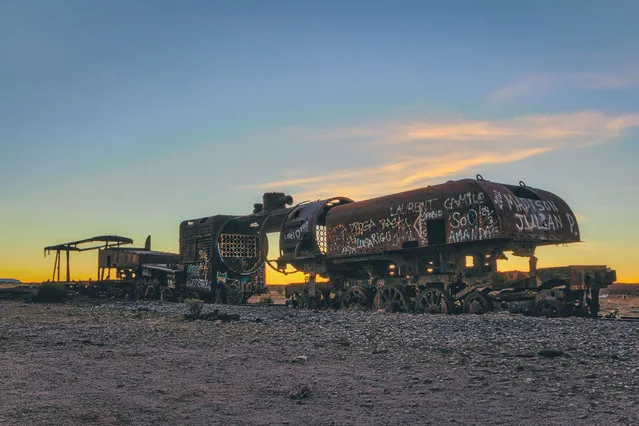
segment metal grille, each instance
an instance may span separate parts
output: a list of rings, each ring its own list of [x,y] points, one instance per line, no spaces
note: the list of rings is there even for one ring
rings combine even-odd
[[[317,225],[315,231],[315,235],[317,247],[322,255],[327,253],[327,243],[326,226],[322,225]]]
[[[252,235],[236,234],[221,234],[219,238],[220,255],[225,258],[253,258],[258,257],[258,238]]]
[[[212,224],[200,224],[197,234],[200,237],[207,236],[211,235],[213,231]]]
[[[242,234],[221,234],[218,241],[219,245],[220,255],[226,266],[233,271],[239,273],[246,273],[258,267],[258,263],[260,258],[259,249],[259,241],[257,236]]]
[[[257,257],[257,238],[255,235],[233,234],[220,234],[220,254],[224,257]]]

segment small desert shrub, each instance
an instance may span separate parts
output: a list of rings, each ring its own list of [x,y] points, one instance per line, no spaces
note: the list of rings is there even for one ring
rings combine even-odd
[[[203,306],[203,301],[200,299],[192,298],[183,300],[187,310],[187,316],[191,318],[199,318],[202,312]]]
[[[64,284],[56,283],[46,283],[40,285],[35,293],[32,298],[33,302],[38,303],[56,303],[63,302],[66,296],[66,290]]]
[[[267,304],[272,304],[273,302],[273,298],[270,296],[265,296],[260,299],[260,303]]]

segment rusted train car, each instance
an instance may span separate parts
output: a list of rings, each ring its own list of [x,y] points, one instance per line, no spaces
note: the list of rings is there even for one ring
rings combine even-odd
[[[151,299],[172,300],[178,296],[179,289],[175,286],[179,278],[178,258],[177,254],[151,250],[149,235],[144,248],[118,247],[107,247],[98,251],[98,283],[109,281],[110,275],[104,280],[104,272],[116,269],[116,276],[122,287],[130,297],[137,299]]]
[[[253,214],[242,216],[219,215],[183,221],[180,225],[180,244],[179,262],[184,271],[181,277],[180,287],[188,292],[197,294],[208,300],[232,304],[243,303],[251,296],[265,292],[265,263],[268,247],[266,233],[279,230],[286,212],[286,205],[292,204],[292,198],[282,193],[266,193],[263,197],[263,203],[255,204]]]
[[[382,309],[407,312],[450,313],[454,312],[481,313],[503,307],[514,306],[537,315],[587,314],[596,316],[599,308],[599,291],[616,280],[615,272],[604,266],[569,266],[557,268],[537,268],[536,247],[580,242],[580,233],[575,215],[563,200],[550,192],[526,186],[522,181],[519,185],[492,183],[477,175],[477,179],[464,179],[358,202],[341,197],[300,204],[289,209],[282,223],[278,269],[283,270],[289,265],[310,275],[304,294],[309,304]],[[498,259],[506,259],[506,253],[528,258],[528,271],[499,272],[497,267]],[[316,283],[317,276],[327,278],[328,282]]]

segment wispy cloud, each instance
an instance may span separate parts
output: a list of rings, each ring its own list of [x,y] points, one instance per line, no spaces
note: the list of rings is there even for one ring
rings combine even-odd
[[[583,72],[579,73],[547,73],[533,74],[511,83],[494,91],[489,95],[489,99],[496,101],[504,101],[509,100],[532,93],[546,92],[565,87],[589,90],[617,90],[635,88],[639,88],[639,67],[622,73],[616,73],[612,74]]]
[[[284,172],[285,179],[256,186],[270,190],[287,190],[293,192],[297,199],[311,199],[341,195],[360,199],[409,189],[441,181],[450,177],[470,173],[484,166],[519,161],[553,151],[578,148],[603,143],[620,136],[627,128],[639,126],[639,114],[609,115],[594,110],[568,114],[546,115],[531,115],[496,121],[450,120],[445,122],[413,121],[317,131],[313,129],[297,129],[299,140],[322,140],[324,144],[335,145],[335,152],[343,152],[343,146],[355,147],[359,154],[352,168],[331,169],[332,164],[314,164],[322,172],[299,171],[294,175]]]

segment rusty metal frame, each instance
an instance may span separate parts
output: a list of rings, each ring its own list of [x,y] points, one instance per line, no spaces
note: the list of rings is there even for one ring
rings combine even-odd
[[[57,272],[57,282],[60,282],[60,274],[61,252],[66,252],[66,282],[71,282],[70,265],[70,260],[69,253],[72,251],[79,252],[104,249],[133,243],[132,239],[125,237],[110,235],[102,235],[75,241],[68,242],[50,246],[44,248],[44,255],[45,257],[53,251],[56,251],[56,256],[51,281],[55,282]],[[100,242],[105,243],[98,246],[84,247],[79,246],[94,242]]]

